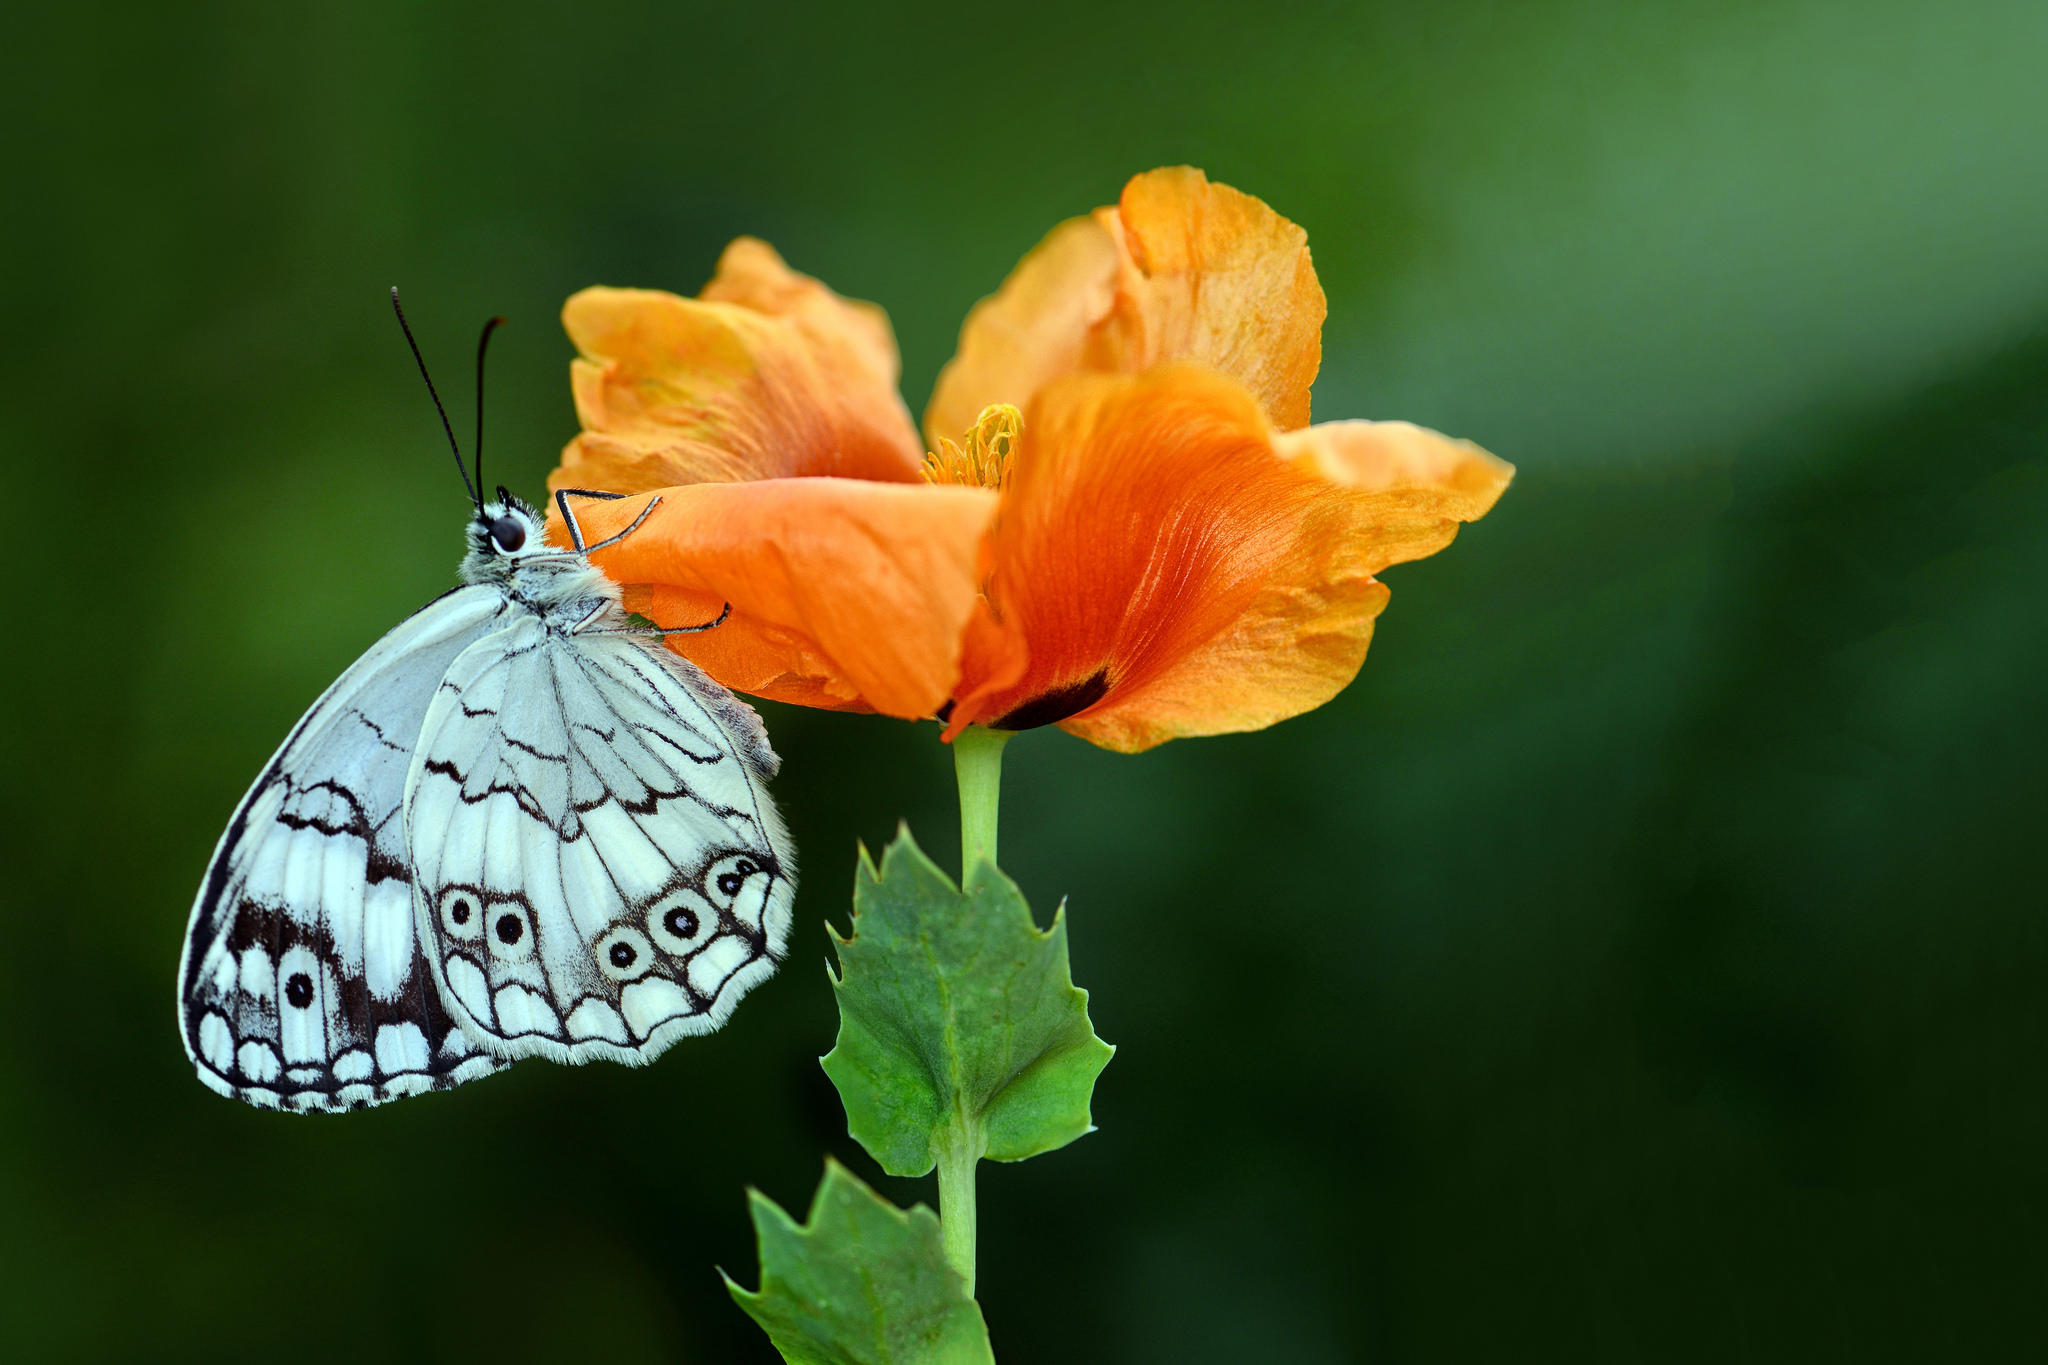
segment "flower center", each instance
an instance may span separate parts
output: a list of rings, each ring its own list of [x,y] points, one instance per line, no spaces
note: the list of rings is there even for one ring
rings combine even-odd
[[[1001,489],[1009,474],[1013,452],[1023,424],[1020,411],[1010,404],[994,404],[983,409],[974,425],[958,443],[941,437],[938,450],[927,454],[921,471],[928,483]]]

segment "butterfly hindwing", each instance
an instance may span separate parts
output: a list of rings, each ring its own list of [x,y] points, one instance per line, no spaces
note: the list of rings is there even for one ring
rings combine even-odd
[[[538,617],[515,616],[454,659],[427,709],[404,796],[419,943],[451,1012],[490,1052],[505,1057],[646,1062],[679,1037],[715,1029],[745,992],[779,962],[789,923],[795,871],[774,852],[788,841],[764,787],[776,761],[751,710],[669,652],[628,634],[550,630]]]
[[[351,667],[311,708],[247,794],[216,849],[191,915],[180,973],[180,1033],[202,1080],[221,1093],[264,1106],[317,1111],[351,1108],[460,1082],[503,1065],[474,1047],[444,1010],[414,930],[412,874],[401,812],[414,741],[447,667],[493,629],[506,604],[495,590],[471,586],[446,594],[400,624]]]

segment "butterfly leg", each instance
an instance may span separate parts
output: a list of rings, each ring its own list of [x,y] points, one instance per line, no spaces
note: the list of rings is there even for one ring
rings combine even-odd
[[[572,496],[606,500],[618,500],[634,495],[595,490],[564,488],[556,490],[555,496],[575,548],[579,552],[587,552],[614,544],[639,526],[660,500],[656,497],[625,530],[595,546],[586,545],[578,522],[568,500]]]
[[[652,627],[631,627],[585,631],[578,630],[578,634],[595,635],[611,635],[666,636],[704,632],[723,624],[731,613],[731,604],[727,601],[717,617],[709,622],[691,626],[674,628]],[[604,610],[610,609],[608,604]]]

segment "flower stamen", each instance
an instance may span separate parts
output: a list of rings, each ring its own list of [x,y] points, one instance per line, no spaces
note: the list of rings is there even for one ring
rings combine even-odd
[[[927,454],[921,471],[927,483],[1001,490],[1007,480],[1016,443],[1023,424],[1021,412],[1014,405],[996,403],[985,408],[960,443],[941,437],[938,450]]]

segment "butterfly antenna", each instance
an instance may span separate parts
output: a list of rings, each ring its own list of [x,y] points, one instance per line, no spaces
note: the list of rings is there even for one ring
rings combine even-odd
[[[395,285],[391,290],[391,299],[394,310],[440,418],[455,458],[459,474],[481,517],[482,501],[460,454],[460,450],[444,407],[433,384],[422,355],[403,312],[398,290]]]
[[[503,316],[497,316],[490,319],[484,324],[478,345],[476,375],[476,428],[473,449],[475,464],[475,488],[482,488],[482,454],[483,444],[485,356],[492,333],[507,321]]]

